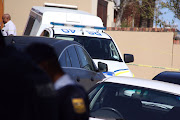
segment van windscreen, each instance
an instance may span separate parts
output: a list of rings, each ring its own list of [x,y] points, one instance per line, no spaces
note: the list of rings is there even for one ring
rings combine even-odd
[[[55,37],[55,38],[59,39],[68,40],[76,41],[82,45],[88,52],[93,59],[97,59],[110,60],[118,61],[122,62],[122,60],[114,43],[111,39],[100,38],[94,37],[81,36],[65,35],[56,34]]]

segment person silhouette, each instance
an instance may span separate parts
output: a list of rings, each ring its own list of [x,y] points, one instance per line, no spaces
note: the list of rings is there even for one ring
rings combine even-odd
[[[56,120],[56,112],[52,112],[57,110],[56,109],[54,102],[55,98],[55,93],[54,88],[52,82],[50,78],[31,58],[31,57],[24,53],[17,50],[15,47],[11,46],[7,46],[4,41],[4,37],[0,31],[0,75],[1,82],[0,93],[1,91],[0,108],[1,112],[0,113],[0,119],[13,120],[11,119],[24,120],[41,120],[39,119],[48,120]]]
[[[57,104],[58,108],[58,119],[61,120],[88,120],[89,118],[89,102],[88,95],[83,87],[73,81],[70,77],[70,76],[65,73],[61,67],[60,63],[58,62],[58,58],[53,47],[47,44],[43,43],[33,43],[26,47],[26,53],[30,55],[35,62],[43,69],[48,73],[52,80],[54,84],[54,87],[56,91]]]

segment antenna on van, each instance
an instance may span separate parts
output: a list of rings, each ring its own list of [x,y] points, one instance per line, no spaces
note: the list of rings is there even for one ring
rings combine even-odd
[[[79,8],[77,6],[71,5],[60,4],[52,3],[44,3],[44,6],[47,7],[52,7],[61,8],[72,9],[77,10]]]

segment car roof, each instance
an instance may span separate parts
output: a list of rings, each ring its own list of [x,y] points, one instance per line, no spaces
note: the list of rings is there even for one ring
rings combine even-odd
[[[55,44],[60,44],[63,46],[61,47],[69,45],[74,44],[80,45],[78,42],[74,41],[63,40],[54,38],[45,37],[29,36],[6,36],[5,38],[4,36],[5,42],[8,46],[10,42],[11,43],[14,43],[12,42],[16,43],[16,42],[24,44],[24,43],[28,44],[32,43],[37,42],[45,43],[53,46]]]
[[[180,84],[180,72],[172,71],[165,71],[163,72],[162,72],[156,75],[153,79],[153,80],[157,80],[167,82],[178,84]]]
[[[13,41],[17,42],[16,41],[20,43],[24,43],[25,40],[26,42],[26,43],[39,42],[47,43],[51,45],[55,44],[56,43],[60,43],[60,42],[68,44],[80,44],[78,42],[65,40],[58,39],[46,37],[40,36],[41,37],[35,36],[8,36],[4,37],[6,43],[8,43]],[[30,42],[27,42],[28,40]]]
[[[177,95],[180,95],[180,85],[164,82],[160,81],[152,80],[145,79],[132,77],[128,77],[116,76],[112,76],[114,77],[110,77],[103,79],[105,80],[99,81],[102,82],[106,82],[115,83],[129,85],[141,87],[148,88],[156,90],[158,90],[166,92]]]
[[[52,38],[44,37],[28,36],[7,36],[9,37],[4,37],[5,41],[6,44],[9,45],[13,45],[13,43],[23,44],[21,45],[25,44],[29,45],[29,44],[37,42],[39,43],[43,43],[48,44],[52,46],[54,46],[55,49],[58,54],[62,52],[67,46],[75,44],[81,46],[81,47],[83,46],[78,43],[79,42],[73,41],[63,40]]]
[[[158,74],[159,75],[163,75],[169,77],[167,76],[174,78],[172,77],[176,78],[179,78],[180,80],[180,72],[174,71],[164,71]]]

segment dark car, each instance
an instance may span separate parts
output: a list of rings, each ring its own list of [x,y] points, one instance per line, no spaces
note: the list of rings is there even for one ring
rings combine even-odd
[[[8,36],[10,37],[5,37],[6,44],[15,46],[16,48],[23,51],[28,45],[35,42],[39,42],[51,45],[55,50],[57,54],[59,61],[64,71],[71,76],[73,80],[80,84],[87,90],[88,90],[93,86],[99,81],[106,77],[102,73],[103,71],[107,71],[107,65],[103,63],[99,63],[97,68],[92,59],[86,50],[78,43],[74,41],[61,40],[53,38],[40,37],[20,36]]]
[[[165,71],[163,72],[162,72],[156,75],[153,79],[153,80],[157,80],[171,83],[178,84],[180,85],[180,72],[170,71]]]

